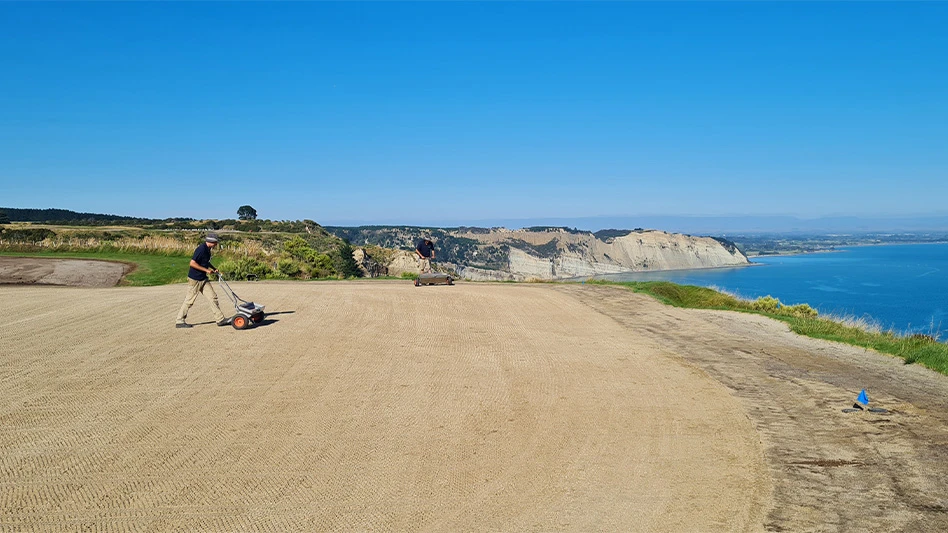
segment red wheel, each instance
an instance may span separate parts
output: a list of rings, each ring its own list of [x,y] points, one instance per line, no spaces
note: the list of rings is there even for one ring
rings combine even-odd
[[[251,315],[250,320],[255,324],[260,324],[264,319],[264,313],[256,313]]]
[[[247,328],[248,324],[248,319],[240,314],[232,319],[232,326],[236,329],[241,330]]]

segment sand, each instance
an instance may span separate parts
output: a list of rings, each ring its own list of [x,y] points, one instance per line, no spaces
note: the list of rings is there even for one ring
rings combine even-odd
[[[109,287],[117,285],[125,274],[129,272],[131,267],[123,263],[92,260],[41,258],[0,257],[0,284],[32,284],[89,287]]]
[[[410,282],[365,281],[332,283],[248,282],[232,284],[240,295],[266,305],[269,316],[262,326],[244,331],[214,325],[206,303],[200,298],[191,312],[192,330],[174,329],[174,316],[186,291],[184,285],[144,288],[0,287],[0,305],[12,312],[0,332],[0,530],[405,531],[937,531],[948,529],[948,404],[948,378],[865,350],[797,337],[778,322],[743,314],[675,309],[617,287],[479,284],[415,288]],[[843,413],[863,387],[884,413]]]

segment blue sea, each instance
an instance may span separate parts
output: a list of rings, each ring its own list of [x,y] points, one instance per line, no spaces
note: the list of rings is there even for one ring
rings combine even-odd
[[[941,341],[948,337],[948,244],[919,244],[846,247],[832,252],[787,256],[772,256],[751,258],[754,265],[749,267],[628,274],[602,276],[602,279],[643,281],[665,280],[677,283],[715,288],[749,299],[770,295],[787,304],[807,303],[824,315],[865,319],[885,330],[907,333],[940,334]]]

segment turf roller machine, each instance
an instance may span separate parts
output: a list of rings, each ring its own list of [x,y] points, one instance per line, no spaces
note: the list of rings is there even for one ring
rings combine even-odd
[[[433,272],[431,273],[421,273],[418,278],[415,279],[414,284],[417,287],[425,285],[453,285],[454,281],[449,274]]]
[[[236,313],[230,320],[232,327],[238,330],[243,330],[261,323],[264,319],[265,315],[264,310],[265,306],[241,299],[231,288],[223,276],[218,271],[218,283],[222,290],[228,297],[235,307]]]

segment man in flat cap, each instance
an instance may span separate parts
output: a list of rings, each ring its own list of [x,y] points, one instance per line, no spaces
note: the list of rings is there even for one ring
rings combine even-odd
[[[205,238],[205,242],[197,247],[190,262],[190,267],[188,275],[188,292],[176,319],[176,328],[188,328],[193,327],[185,321],[189,310],[194,303],[198,293],[203,294],[211,304],[217,325],[223,326],[229,325],[229,321],[220,310],[217,295],[207,275],[219,272],[211,263],[211,250],[218,245],[218,236],[214,233],[208,233]]]

